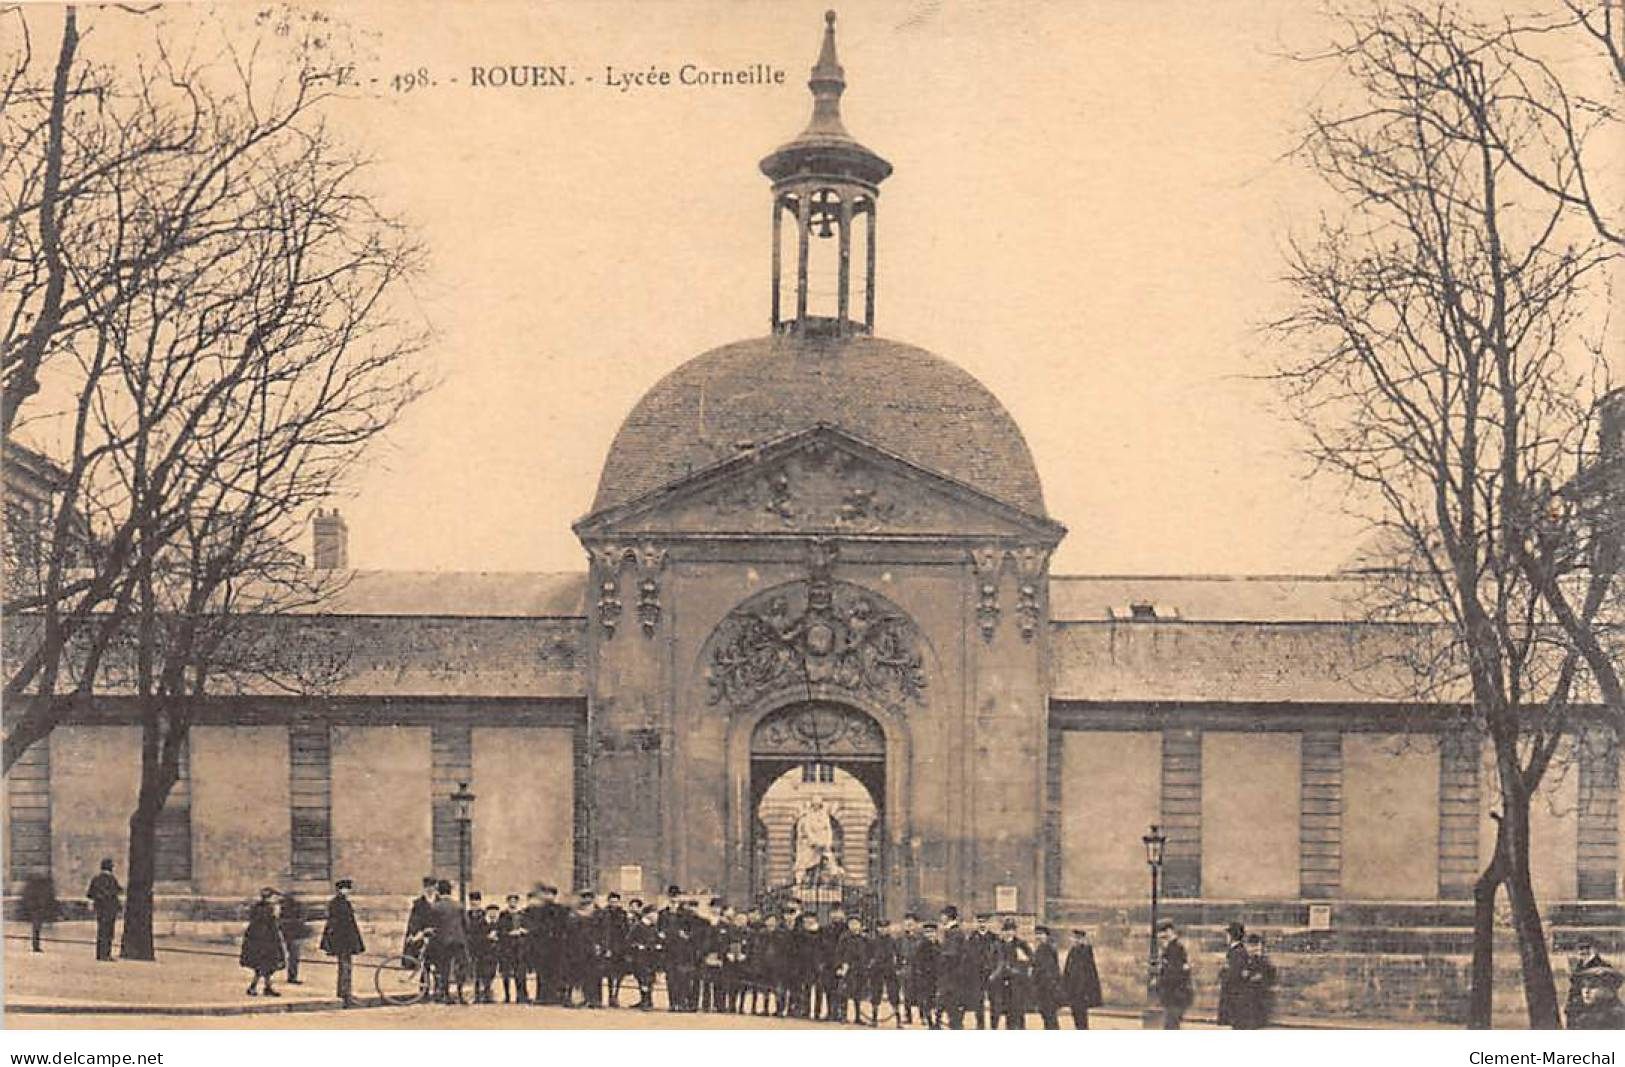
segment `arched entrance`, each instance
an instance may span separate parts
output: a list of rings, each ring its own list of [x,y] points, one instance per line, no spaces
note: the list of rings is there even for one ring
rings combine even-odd
[[[750,846],[752,895],[759,899],[788,892],[805,876],[796,870],[797,836],[802,815],[813,807],[822,808],[834,829],[833,857],[842,869],[840,892],[813,894],[826,907],[837,899],[870,915],[880,914],[889,871],[886,843],[886,737],[881,724],[864,711],[835,701],[807,700],[786,705],[764,716],[755,726],[750,737],[748,798],[753,839]]]

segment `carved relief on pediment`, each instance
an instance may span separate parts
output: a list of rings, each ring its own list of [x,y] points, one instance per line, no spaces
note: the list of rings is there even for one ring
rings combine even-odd
[[[917,491],[910,493],[901,480],[884,474],[876,465],[843,450],[817,443],[762,470],[745,472],[731,482],[699,496],[698,507],[716,517],[753,530],[766,528],[868,532],[918,525],[936,516]]]
[[[814,582],[799,582],[759,595],[728,614],[708,643],[704,666],[709,703],[745,710],[769,694],[798,687],[843,690],[893,710],[923,702],[927,680],[924,668],[923,639],[914,623],[879,597],[856,585]]]

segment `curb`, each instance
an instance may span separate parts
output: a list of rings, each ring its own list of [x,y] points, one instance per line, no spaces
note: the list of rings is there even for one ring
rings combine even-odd
[[[328,1000],[307,1000],[273,1004],[157,1005],[98,1003],[5,1003],[6,1013],[58,1015],[149,1015],[210,1017],[303,1013],[342,1010],[340,1000],[335,998]],[[382,1003],[362,1002],[354,1010],[381,1007]]]

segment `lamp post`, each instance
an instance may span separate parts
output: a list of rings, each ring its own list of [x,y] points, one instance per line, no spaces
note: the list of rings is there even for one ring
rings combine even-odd
[[[460,782],[457,789],[450,797],[454,818],[458,827],[459,859],[459,899],[462,907],[466,910],[468,901],[468,885],[470,878],[470,838],[473,804],[476,798],[468,789],[468,782]]]
[[[1148,834],[1142,837],[1151,879],[1151,895],[1148,949],[1148,1007],[1142,1017],[1142,1025],[1146,1028],[1160,1028],[1162,1011],[1156,1000],[1154,991],[1158,958],[1157,928],[1159,913],[1161,880],[1160,875],[1164,860],[1164,852],[1167,839],[1157,824],[1151,824]]]

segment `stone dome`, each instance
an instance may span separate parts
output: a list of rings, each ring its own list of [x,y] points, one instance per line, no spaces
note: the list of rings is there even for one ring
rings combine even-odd
[[[737,342],[696,356],[663,378],[633,408],[614,439],[600,479],[593,512],[622,504],[756,446],[820,425],[834,426],[873,446],[1037,516],[1045,515],[1040,481],[1020,429],[1000,403],[980,382],[956,365],[917,347],[860,334],[826,336],[786,333]]]

